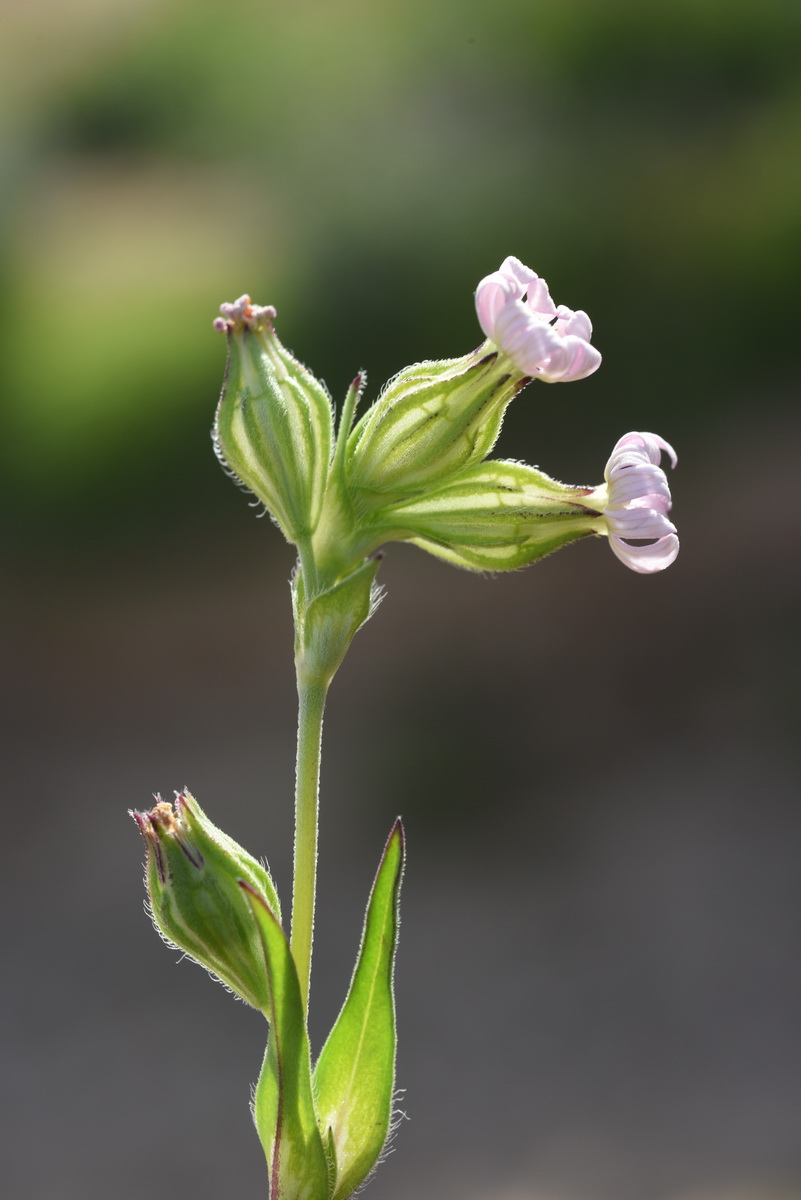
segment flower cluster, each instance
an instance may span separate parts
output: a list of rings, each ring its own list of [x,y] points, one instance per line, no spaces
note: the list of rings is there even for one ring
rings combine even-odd
[[[569,487],[526,465],[490,459],[508,403],[533,379],[548,383],[577,381],[597,371],[602,356],[591,343],[592,325],[587,313],[555,304],[545,281],[515,257],[507,257],[498,269],[481,280],[474,295],[478,320],[488,340],[463,358],[417,364],[400,372],[354,425],[354,412],[365,378],[360,374],[344,405],[335,437],[330,399],[322,385],[281,344],[275,332],[275,308],[253,304],[248,296],[223,306],[214,326],[229,334],[229,372],[217,414],[214,443],[223,462],[260,499],[298,551],[307,578],[296,576],[296,616],[308,635],[297,646],[325,645],[329,673],[352,632],[343,623],[333,594],[348,579],[358,591],[363,619],[375,605],[375,589],[362,570],[366,560],[388,541],[408,541],[455,564],[475,570],[510,570],[525,565],[569,542],[590,535],[608,537],[616,557],[639,574],[662,570],[676,559],[679,542],[668,516],[671,500],[666,476],[659,464],[662,450],[676,463],[674,450],[656,434],[630,433],[617,442],[599,487]],[[312,638],[301,614],[323,594],[331,599],[315,610],[328,632]]]

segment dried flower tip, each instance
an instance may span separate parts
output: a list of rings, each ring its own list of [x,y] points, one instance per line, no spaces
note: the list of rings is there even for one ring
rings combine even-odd
[[[270,305],[266,306],[254,305],[251,301],[250,296],[245,294],[232,303],[224,303],[220,305],[221,317],[215,319],[213,323],[215,330],[223,332],[246,328],[255,331],[270,325],[277,315],[276,309]]]

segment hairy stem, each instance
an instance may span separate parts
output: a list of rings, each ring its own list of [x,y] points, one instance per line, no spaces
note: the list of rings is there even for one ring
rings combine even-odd
[[[320,758],[322,728],[327,689],[326,684],[304,678],[298,673],[299,714],[296,771],[296,790],[294,868],[291,939],[291,949],[298,973],[304,1007],[308,1010],[316,884]]]

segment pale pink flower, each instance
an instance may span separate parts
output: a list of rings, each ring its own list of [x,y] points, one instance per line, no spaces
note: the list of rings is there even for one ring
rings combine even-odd
[[[586,313],[555,305],[544,280],[514,257],[508,257],[497,271],[481,280],[476,291],[476,310],[482,330],[524,375],[535,376],[546,383],[584,378],[594,372],[601,363],[601,355],[590,343],[592,325]]]
[[[640,573],[651,573],[665,569],[676,559],[680,544],[674,527],[667,515],[671,507],[671,497],[666,474],[659,465],[662,451],[666,452],[674,468],[678,460],[675,451],[664,439],[653,433],[631,432],[620,439],[614,447],[605,469],[605,483],[586,499],[602,511],[612,551],[626,566]]]

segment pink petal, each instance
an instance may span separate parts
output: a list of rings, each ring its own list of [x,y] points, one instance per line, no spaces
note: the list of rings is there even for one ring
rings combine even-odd
[[[631,507],[618,512],[606,511],[607,526],[612,536],[628,539],[658,539],[670,533],[676,533],[676,528],[666,515],[658,510],[642,507]]]
[[[542,279],[535,276],[533,281],[528,283],[526,304],[533,313],[550,318],[556,315],[558,311],[550,295],[547,283]]]
[[[498,273],[508,277],[516,281],[520,287],[520,295],[521,297],[526,287],[533,282],[538,280],[538,274],[523,264],[520,260],[513,256],[509,256],[504,261],[499,269]]]
[[[544,361],[560,349],[560,340],[548,324],[535,318],[523,303],[518,301],[508,305],[499,313],[496,325],[497,342],[519,370],[529,376],[539,372]]]
[[[475,294],[476,309],[480,325],[486,337],[498,344],[495,327],[499,315],[506,305],[519,298],[523,291],[514,282],[498,271],[481,280]]]
[[[631,500],[625,507],[626,510],[643,509],[653,510],[661,513],[666,516],[672,505],[672,500],[668,490],[664,493],[651,493],[639,496]]]
[[[609,500],[603,510],[611,547],[618,558],[630,568],[640,573],[651,573],[664,569],[672,563],[678,553],[679,545],[675,527],[667,516],[672,504],[666,474],[659,465],[662,452],[667,452],[675,466],[677,456],[669,443],[656,434],[633,432],[625,435],[616,443],[605,470]],[[631,545],[631,540],[649,539],[647,544]]]
[[[677,456],[673,447],[658,435],[651,433],[631,432],[620,439],[613,448],[609,463],[613,463],[622,451],[627,450],[643,457],[647,457],[651,463],[658,465],[661,458],[661,451],[665,451],[671,459],[671,464],[675,468],[677,461]]]
[[[516,257],[508,256],[499,269],[481,280],[476,290],[475,300],[478,319],[485,336],[510,358],[518,370],[528,375],[537,375],[547,382],[584,378],[596,370],[602,361],[599,352],[589,344],[592,326],[586,313],[555,306],[546,283]]]
[[[673,563],[679,551],[679,540],[675,534],[669,534],[657,541],[647,545],[631,546],[613,536],[609,538],[611,548],[617,557],[628,567],[638,573],[648,574],[663,570]]]
[[[572,335],[559,339],[559,345],[540,374],[542,381],[551,383],[585,378],[598,369],[602,360],[598,350],[582,338]]]
[[[573,311],[565,306],[560,305],[556,311],[558,319],[555,325],[556,331],[561,335],[575,335],[586,341],[590,341],[592,332],[592,324],[587,314],[582,310]]]
[[[670,505],[670,492],[667,478],[662,470],[649,464],[636,463],[631,465],[623,464],[608,472],[606,478],[609,486],[610,508],[616,508],[630,503],[646,496],[660,496]]]

